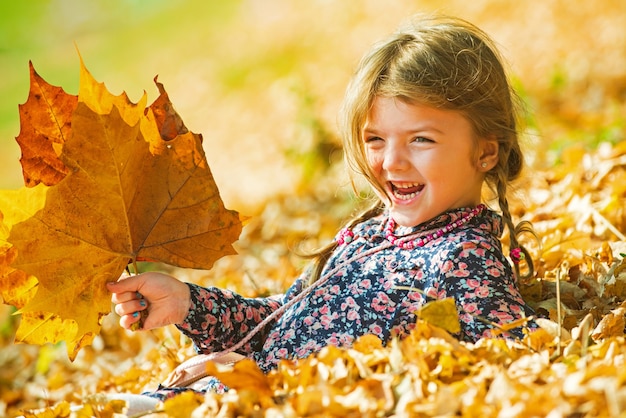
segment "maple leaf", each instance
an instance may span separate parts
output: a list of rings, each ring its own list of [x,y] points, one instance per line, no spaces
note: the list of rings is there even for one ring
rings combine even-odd
[[[422,319],[431,324],[440,327],[453,334],[461,331],[460,325],[456,308],[455,302],[453,298],[446,298],[444,299],[431,301],[426,303],[419,309],[418,316]]]
[[[61,88],[50,85],[37,74],[31,62],[29,62],[30,78],[30,88],[27,102],[19,106],[20,122],[21,131],[16,138],[22,152],[21,163],[25,185],[31,187],[41,183],[52,185],[58,183],[67,173],[67,168],[58,157],[62,146],[71,131],[71,115],[77,104],[77,96],[68,94]]]
[[[35,294],[38,282],[36,278],[10,266],[17,256],[17,251],[7,241],[9,230],[3,221],[4,216],[0,212],[0,293],[3,303],[11,305],[19,309],[23,308]],[[23,313],[19,327],[16,332],[15,341],[19,343],[26,342],[42,345],[46,343],[55,343],[59,341],[71,341],[75,338],[77,329],[75,321],[62,319],[57,315],[48,312],[36,311]],[[12,221],[21,221],[25,215],[24,211],[18,208],[17,212],[9,212]],[[36,198],[25,204],[37,205]],[[12,197],[10,193],[4,193],[3,197]],[[2,206],[6,206],[7,202],[3,202]]]
[[[169,416],[174,416],[182,418],[190,417],[195,409],[202,404],[204,397],[203,395],[192,391],[185,391],[163,402],[163,412]]]
[[[62,335],[68,343],[68,353],[71,359],[98,334],[102,317],[110,312],[110,296],[105,287],[106,282],[116,280],[130,261],[141,259],[153,260],[184,268],[209,269],[218,258],[235,252],[231,245],[241,233],[241,221],[237,213],[224,207],[204,154],[201,135],[188,132],[181,121],[163,137],[163,128],[177,117],[163,87],[157,83],[161,94],[156,105],[146,108],[146,95],[135,105],[125,95],[113,96],[102,84],[95,81],[81,60],[81,75],[78,102],[71,115],[71,133],[60,146],[59,157],[68,173],[54,185],[39,184],[30,188],[0,192],[0,209],[9,232],[6,241],[2,283],[17,292],[25,292],[25,286],[32,286],[32,282],[12,283],[8,275],[24,274],[37,280],[36,292],[22,306],[20,313],[35,315],[43,321],[19,326],[25,342],[33,342],[32,335],[47,335],[51,342],[57,341],[44,328],[57,328],[57,321],[75,321],[75,336]],[[20,140],[35,149],[40,143],[24,134]],[[34,102],[27,108],[30,114],[37,113],[40,102]]]
[[[226,366],[222,367],[214,362],[208,362],[206,366],[208,374],[215,377],[231,389],[240,390],[252,390],[264,396],[268,396],[272,393],[267,376],[262,372],[254,360],[246,358],[235,363],[231,366]]]

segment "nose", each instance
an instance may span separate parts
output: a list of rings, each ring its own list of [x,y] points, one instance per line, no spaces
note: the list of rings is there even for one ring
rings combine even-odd
[[[394,143],[394,141],[389,141],[385,148],[383,164],[383,169],[390,171],[394,171],[403,170],[407,168],[409,164],[407,150],[403,147],[399,145]]]

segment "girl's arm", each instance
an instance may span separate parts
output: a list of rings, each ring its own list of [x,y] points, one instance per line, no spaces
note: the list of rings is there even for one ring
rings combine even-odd
[[[283,298],[290,298],[300,291],[300,286],[293,285],[285,297],[271,298],[245,298],[230,291],[216,288],[205,288],[192,284],[185,283],[169,275],[156,272],[150,272],[132,276],[122,277],[119,281],[107,283],[107,288],[112,294],[111,300],[115,305],[114,311],[120,316],[120,325],[127,329],[133,328],[137,322],[141,321],[141,330],[148,330],[173,324],[192,339],[198,351],[203,352],[219,351],[233,345],[246,335],[260,322],[283,304]],[[260,332],[242,350],[256,350],[260,348],[272,324],[268,324],[267,329]]]
[[[204,353],[216,352],[232,347],[247,335],[262,321],[288,301],[300,293],[308,276],[304,273],[296,280],[284,295],[280,295],[264,298],[246,298],[229,290],[212,287],[205,288],[194,284],[187,284],[190,291],[191,306],[188,315],[182,323],[176,325],[179,330],[192,339],[197,351]],[[245,355],[256,351],[260,351],[267,336],[276,320],[269,323],[260,331],[243,347],[238,351]]]
[[[255,298],[246,298],[229,290],[212,287],[205,288],[194,284],[187,283],[191,297],[191,305],[187,316],[182,323],[175,325],[179,330],[192,339],[197,351],[204,353],[216,352],[232,347],[256,327],[259,323],[273,312],[281,307],[283,303],[283,297]],[[260,350],[267,333],[271,327],[271,322],[266,328],[254,336],[251,341],[240,350],[243,355]]]

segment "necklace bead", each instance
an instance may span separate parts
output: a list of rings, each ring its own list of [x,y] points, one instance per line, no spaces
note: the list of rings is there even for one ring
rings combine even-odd
[[[422,237],[407,241],[403,241],[393,233],[396,226],[395,221],[389,216],[387,224],[383,232],[386,240],[400,248],[410,250],[424,246],[429,242],[441,237],[445,234],[450,232],[460,226],[465,224],[480,213],[487,207],[483,204],[480,204],[460,219],[456,220],[437,230]],[[336,241],[338,245],[346,245],[353,241],[356,237],[350,228],[346,227],[340,231]]]
[[[415,239],[416,240],[404,241],[400,240],[393,232],[396,226],[396,222],[390,216],[384,231],[385,238],[391,243],[400,248],[409,250],[426,245],[427,243],[436,239],[466,223],[476,216],[486,208],[485,204],[480,204],[460,219],[452,222],[436,231],[425,236]]]

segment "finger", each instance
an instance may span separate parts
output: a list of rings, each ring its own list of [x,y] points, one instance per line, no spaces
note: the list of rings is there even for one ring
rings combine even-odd
[[[134,276],[130,276],[126,278],[121,278],[116,282],[109,282],[106,284],[109,291],[113,293],[134,292],[138,291],[144,282],[142,275],[136,275]]]
[[[129,302],[133,301],[137,301],[144,300],[143,304],[146,302],[144,297],[141,293],[137,292],[123,292],[121,293],[112,293],[111,297],[111,301],[115,304],[120,304]]]
[[[125,315],[120,318],[120,325],[124,328],[129,330],[133,328],[133,324],[134,324],[140,321],[141,317],[140,313],[139,312],[135,312],[135,313],[129,315]]]
[[[143,310],[147,309],[147,301],[144,299],[137,299],[115,305],[115,311],[119,316],[132,315]]]
[[[120,303],[125,303],[130,301],[143,299],[143,295],[142,295],[138,292],[125,292],[121,293],[112,293],[111,299],[113,303],[119,304]]]

